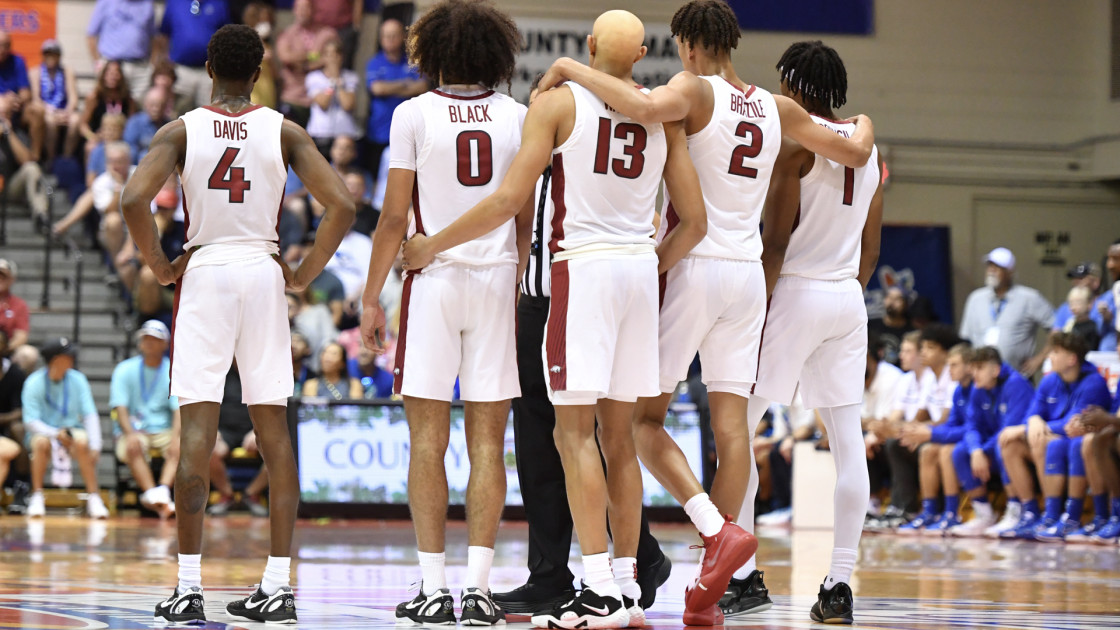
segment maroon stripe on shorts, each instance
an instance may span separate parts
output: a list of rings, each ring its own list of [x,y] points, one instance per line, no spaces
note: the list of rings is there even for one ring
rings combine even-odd
[[[567,390],[566,341],[567,315],[569,291],[569,279],[568,260],[553,263],[551,267],[551,297],[545,343],[547,361],[545,368],[548,373],[550,386],[553,391],[563,391]]]
[[[395,377],[393,392],[400,395],[403,382],[404,375],[410,299],[413,282],[416,274],[410,272],[406,274],[403,286],[399,329],[394,366]]]
[[[419,234],[426,235],[423,225],[422,219],[418,186],[418,182],[414,181],[412,193],[412,202],[416,226],[416,233]]]
[[[564,237],[564,222],[566,214],[565,195],[565,180],[562,154],[555,154],[553,158],[551,177],[551,196],[554,206],[554,210],[551,225],[551,238],[549,244],[549,251],[554,254],[560,250],[559,243]]]
[[[772,296],[767,300],[766,311],[762,328],[760,332],[758,355],[756,362],[756,373],[755,382],[751,386],[751,394],[755,394],[755,388],[757,384],[758,376],[762,369],[761,362],[761,358],[765,336],[766,326],[768,322],[769,314],[772,302]]]

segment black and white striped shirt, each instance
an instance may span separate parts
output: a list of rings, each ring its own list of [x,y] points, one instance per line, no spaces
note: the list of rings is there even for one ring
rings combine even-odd
[[[550,297],[550,261],[549,242],[551,238],[551,222],[553,211],[553,204],[551,198],[551,166],[549,166],[538,180],[536,190],[537,207],[534,218],[534,225],[528,266],[524,277],[520,284],[520,289],[523,293],[532,297]]]

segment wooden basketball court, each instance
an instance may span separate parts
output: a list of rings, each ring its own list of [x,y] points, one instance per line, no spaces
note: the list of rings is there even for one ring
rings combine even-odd
[[[857,598],[857,628],[1120,629],[1120,547],[864,536],[853,585]],[[153,519],[121,518],[98,522],[76,517],[52,516],[38,522],[8,515],[0,518],[0,628],[78,629],[155,627],[151,614],[156,602],[168,596],[176,578],[175,522],[161,523]],[[300,521],[293,572],[302,628],[327,629],[392,627],[394,605],[410,597],[407,585],[419,579],[413,533],[408,521]],[[830,561],[831,531],[760,530],[759,562],[776,602],[772,611],[730,619],[726,625],[770,629],[823,627],[810,621],[807,614]],[[245,595],[260,578],[267,554],[267,520],[235,516],[207,519],[203,572],[209,628],[265,627],[231,618],[224,611],[225,602]],[[659,628],[682,628],[683,588],[692,577],[697,551],[688,548],[699,541],[689,525],[661,525],[653,529],[674,564],[671,578],[660,590],[647,624]],[[516,586],[526,579],[526,528],[522,522],[503,523],[491,580],[495,592]],[[454,592],[465,575],[466,539],[462,522],[449,525],[448,578]],[[525,617],[510,617],[511,627],[529,628]]]

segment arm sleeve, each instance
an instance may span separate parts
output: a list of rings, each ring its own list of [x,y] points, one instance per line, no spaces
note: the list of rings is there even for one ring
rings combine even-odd
[[[417,150],[423,143],[422,131],[423,125],[422,115],[417,104],[411,100],[403,103],[394,110],[391,126],[389,152],[389,167],[415,171]]]
[[[89,448],[92,453],[97,453],[101,452],[102,442],[101,422],[98,414],[96,412],[83,415],[82,421],[88,437],[88,442]]]

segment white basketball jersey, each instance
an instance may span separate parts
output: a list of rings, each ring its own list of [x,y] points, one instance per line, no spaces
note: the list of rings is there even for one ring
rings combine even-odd
[[[736,260],[760,261],[763,247],[759,228],[773,169],[782,141],[780,118],[772,93],[752,85],[745,92],[719,76],[702,76],[713,88],[714,106],[710,121],[704,128],[688,137],[689,153],[699,176],[707,212],[708,229],[705,237],[688,255]],[[678,223],[670,202],[666,204],[658,241]]]
[[[656,207],[656,197],[667,157],[666,138],[662,124],[642,125],[611,109],[591,92],[572,82],[567,82],[575,101],[575,121],[570,137],[553,151],[552,180],[552,197],[554,204],[550,249],[554,254],[589,245],[653,245],[653,219]]]
[[[865,166],[853,169],[817,155],[811,171],[800,180],[800,210],[787,249],[781,275],[791,275],[830,281],[858,278],[862,235],[871,202],[879,183],[878,153],[875,147]],[[831,121],[813,115],[814,122],[849,138],[855,129],[854,123]]]
[[[278,226],[287,174],[281,147],[282,114],[257,105],[234,115],[209,106],[198,108],[183,115],[187,140],[181,179],[187,241],[184,248],[202,247],[191,259],[191,267],[203,264],[218,264],[278,253]]]
[[[522,126],[526,108],[508,96],[489,91],[468,96],[434,89],[402,104],[401,125],[410,125],[416,173],[413,195],[413,222],[409,233],[434,234],[444,229],[485,198],[497,190],[520,147]],[[514,221],[510,220],[499,228],[481,237],[447,250],[438,255],[430,268],[449,263],[480,265],[518,262]],[[395,156],[390,167],[402,164]]]

